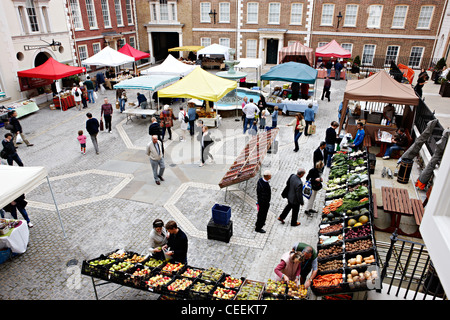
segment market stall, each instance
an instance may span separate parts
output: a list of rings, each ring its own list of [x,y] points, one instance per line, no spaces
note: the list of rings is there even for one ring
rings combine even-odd
[[[342,59],[340,60],[351,58],[351,52],[343,48],[339,43],[334,40],[323,46],[316,48],[315,55],[316,59],[320,57],[324,60]],[[319,69],[318,78],[325,78],[327,70],[324,68]],[[340,76],[341,79],[345,79],[345,72],[342,68]],[[330,77],[335,77],[335,72],[334,67],[331,72]]]
[[[58,208],[53,193],[47,171],[44,167],[27,167],[5,166],[1,165],[0,168],[0,181],[8,181],[8,188],[0,188],[0,208],[2,208],[16,199],[20,196],[29,192],[41,184],[43,179],[47,178],[47,182],[50,189],[63,232],[65,237],[66,236]]]
[[[246,77],[244,82],[241,82],[240,86],[251,87],[253,87],[253,85],[260,87],[260,78],[262,70],[262,59],[254,58],[239,58],[238,62],[239,62],[236,66],[235,64],[235,69],[239,70],[246,69],[254,69],[255,71],[255,77],[254,79],[247,76]]]
[[[17,101],[10,104],[6,107],[0,109],[0,118],[4,123],[4,121],[8,121],[8,113],[11,111],[16,111],[17,113],[17,118],[20,118],[32,113],[33,113],[39,110],[39,108],[35,101],[28,100],[24,100],[22,101]]]
[[[141,75],[171,75],[180,77],[184,77],[197,68],[201,67],[197,65],[189,65],[182,62],[178,60],[170,54],[166,58],[161,64],[151,68],[141,71]]]
[[[215,102],[219,100],[232,90],[237,88],[237,83],[234,81],[222,78],[212,74],[200,68],[196,68],[185,77],[164,89],[158,91],[158,97],[197,99],[206,101],[206,105],[205,108],[197,108],[197,112],[203,116],[199,118],[209,119],[213,118],[217,124],[220,118],[219,114],[212,110],[209,104],[210,101]]]
[[[288,62],[273,67],[266,73],[261,76],[261,80],[276,81],[283,81],[303,84],[312,85],[315,87],[317,77],[317,70],[305,64],[294,62]],[[314,99],[316,91],[314,87],[314,92],[309,91],[310,99],[299,99],[293,100],[288,97],[291,92],[289,88],[280,88],[280,90],[275,87],[276,90],[270,90],[270,94],[266,101],[268,105],[273,106],[277,105],[284,113],[293,112],[304,112],[310,103],[312,102],[315,113],[317,113],[318,107],[318,103],[316,99]]]
[[[415,107],[418,103],[419,99],[410,84],[403,84],[398,82],[388,75],[384,69],[366,79],[358,80],[349,80],[344,93],[343,104],[341,115],[345,115],[349,106],[349,101],[362,101],[367,103],[361,106],[361,116],[354,117],[350,116],[349,117],[341,116],[339,131],[340,134],[345,119],[347,119],[346,129],[347,133],[356,133],[356,121],[362,121],[365,123],[364,130],[370,136],[373,143],[375,140],[375,134],[378,134],[378,130],[392,133],[396,131],[397,127],[401,126],[411,132],[415,111]],[[384,105],[389,103],[395,105],[395,123],[386,125],[381,122]]]
[[[197,58],[202,60],[201,68],[212,68],[217,67],[222,70],[226,67],[224,61],[228,61],[230,57],[229,50],[230,48],[222,45],[216,44],[211,45],[197,51]]]
[[[311,289],[317,295],[352,293],[358,291],[381,290],[381,281],[378,256],[374,231],[373,201],[368,156],[368,151],[347,152],[340,151],[333,155],[328,181],[325,188],[326,192],[325,201],[322,211],[322,219],[319,225],[319,242],[317,246],[318,258],[318,274],[313,281]]]
[[[279,64],[291,61],[302,63],[306,64],[310,66],[314,66],[314,50],[304,45],[299,41],[297,41],[292,44],[286,47],[282,48],[279,52]]]
[[[136,59],[123,53],[117,51],[108,46],[107,46],[96,54],[80,62],[82,65],[110,67],[115,67],[123,65],[129,63],[133,63]]]

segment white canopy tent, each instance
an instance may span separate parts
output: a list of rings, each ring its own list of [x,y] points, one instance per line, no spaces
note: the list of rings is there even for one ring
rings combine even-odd
[[[141,75],[172,75],[180,77],[184,77],[194,70],[196,68],[201,66],[197,65],[189,65],[182,62],[177,59],[170,54],[169,54],[165,60],[161,64],[151,68],[141,71]]]
[[[229,60],[229,51],[230,47],[223,46],[218,44],[213,44],[211,45],[206,47],[198,51],[197,52],[197,58],[201,55],[223,55],[225,59],[225,60]]]
[[[262,59],[254,58],[241,58],[238,60],[239,62],[235,67],[235,69],[239,70],[240,69],[244,69],[248,68],[251,69],[255,69],[256,73],[256,80],[257,84],[260,80],[262,63]]]
[[[134,63],[134,58],[130,56],[126,55],[115,50],[108,46],[96,54],[82,61],[80,64],[85,65],[104,66],[115,67],[123,65],[129,63]]]
[[[46,178],[48,183],[59,219],[64,236],[66,236],[59,211],[53,193],[48,176],[47,170],[43,167],[22,167],[2,165],[0,167],[0,181],[8,181],[7,185],[8,186],[0,189],[0,208],[4,207],[22,195],[29,192],[41,184],[42,180]]]

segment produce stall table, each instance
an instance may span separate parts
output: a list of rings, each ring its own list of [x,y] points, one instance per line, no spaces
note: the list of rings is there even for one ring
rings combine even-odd
[[[382,196],[383,210],[391,215],[391,219],[390,226],[384,229],[376,227],[375,226],[375,230],[390,233],[392,233],[397,230],[397,234],[402,235],[408,236],[408,234],[402,231],[400,227],[401,220],[402,216],[408,216],[412,217],[413,213],[410,201],[409,193],[408,193],[407,189],[401,188],[386,187],[382,187]]]
[[[68,95],[64,97],[59,98],[61,97],[55,96],[53,99],[53,104],[54,104],[56,108],[61,108],[61,105],[63,111],[69,110],[67,109],[75,106],[75,101],[74,96],[70,95]]]
[[[0,119],[5,120],[7,120],[7,115],[9,111],[13,111],[13,110],[17,112],[17,118],[20,118],[32,113],[33,113],[39,110],[38,106],[35,102],[27,100],[28,101],[25,101],[14,103],[8,106],[7,111],[1,114],[0,115]]]
[[[128,123],[128,121],[133,121],[132,118],[133,115],[137,116],[136,117],[144,115],[149,116],[151,116],[155,114],[156,112],[156,110],[149,109],[133,108],[131,109],[127,109],[122,112],[122,113],[126,114],[126,123]]]
[[[327,69],[316,69],[318,70],[318,74],[317,77],[321,79],[324,79],[327,75]],[[340,78],[341,80],[345,80],[346,74],[345,68],[341,70]],[[335,70],[333,69],[331,69],[330,78],[334,79],[335,77]]]
[[[318,111],[318,101],[316,100],[304,100],[290,101],[284,100],[279,103],[267,102],[267,105],[274,107],[274,106],[278,106],[281,111],[286,114],[290,112],[298,112],[303,113],[307,109],[309,104],[311,103],[313,104],[313,108],[315,115]]]
[[[5,221],[12,226],[6,234],[0,234],[0,249],[10,248],[13,253],[21,254],[26,251],[29,239],[29,230],[27,224],[25,220],[0,219],[0,221]]]

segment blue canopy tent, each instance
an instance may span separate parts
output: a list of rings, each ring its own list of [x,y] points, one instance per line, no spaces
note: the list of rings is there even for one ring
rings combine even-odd
[[[150,76],[142,76],[121,81],[113,86],[114,90],[115,89],[145,90],[150,91],[150,101],[152,101],[153,92],[157,91],[162,88],[179,80],[180,78],[179,76],[169,75],[152,75]],[[159,97],[158,99],[158,110],[159,108]]]

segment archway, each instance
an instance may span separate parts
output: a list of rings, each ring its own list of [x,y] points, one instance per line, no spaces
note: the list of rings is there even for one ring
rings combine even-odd
[[[36,67],[37,67],[41,65],[47,61],[49,59],[50,55],[48,53],[44,52],[40,52],[35,56],[34,65]]]

